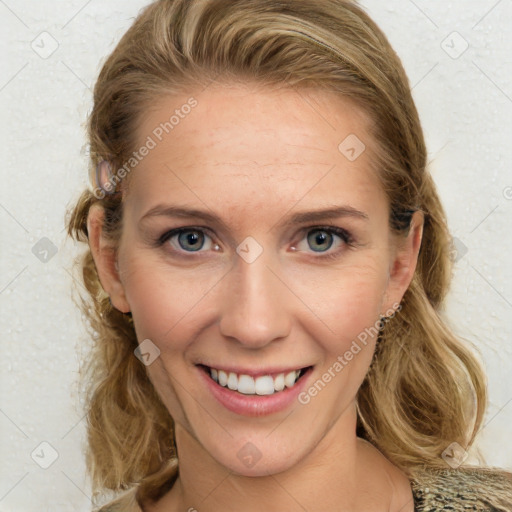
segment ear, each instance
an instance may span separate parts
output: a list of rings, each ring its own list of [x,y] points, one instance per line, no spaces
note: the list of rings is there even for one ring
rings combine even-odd
[[[391,260],[389,270],[388,282],[385,294],[385,298],[383,306],[385,311],[392,309],[397,309],[393,305],[399,304],[403,297],[412,280],[416,267],[423,234],[424,219],[424,215],[422,211],[417,211],[412,215],[409,231],[406,237],[398,235],[394,235],[394,241],[391,245]]]
[[[124,313],[130,312],[130,307],[125,294],[124,287],[120,279],[119,272],[117,265],[117,256],[116,251],[111,241],[107,240],[103,233],[104,214],[104,209],[98,204],[93,204],[90,208],[87,220],[87,226],[89,246],[91,251],[102,287],[109,296],[115,308]]]

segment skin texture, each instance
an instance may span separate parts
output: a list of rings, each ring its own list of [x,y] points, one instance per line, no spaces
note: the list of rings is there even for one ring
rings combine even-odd
[[[211,86],[193,94],[199,104],[143,159],[129,177],[129,191],[125,197],[124,226],[118,254],[114,253],[101,232],[101,209],[92,207],[88,221],[91,247],[102,285],[118,310],[132,313],[138,340],[150,339],[160,350],[160,355],[146,370],[176,423],[176,438],[180,462],[180,476],[174,488],[156,504],[144,506],[145,511],[188,510],[191,506],[202,512],[218,510],[293,510],[412,511],[412,494],[407,478],[370,444],[356,438],[355,396],[372,360],[375,338],[369,337],[367,345],[306,405],[296,401],[283,411],[254,418],[232,413],[212,397],[196,365],[200,362],[219,368],[234,365],[246,368],[314,366],[306,389],[326,372],[359,335],[398,305],[412,278],[421,241],[423,216],[416,212],[408,237],[391,234],[388,222],[389,204],[376,176],[370,170],[373,142],[367,131],[367,121],[354,105],[327,92],[278,90],[240,84]],[[156,127],[191,96],[186,94],[159,98],[138,125],[137,139],[143,143]],[[334,206],[349,206],[367,214],[367,219],[350,216],[291,225],[284,224],[291,214]],[[214,213],[223,220],[223,225],[196,218],[142,217],[157,204],[186,206]],[[173,228],[203,228],[204,242],[191,246],[183,234],[181,246],[177,235],[158,247],[154,241]],[[337,147],[349,134],[356,134],[367,148],[355,161],[350,161]],[[249,264],[235,250],[250,236],[264,251]],[[314,228],[333,225],[347,230],[354,241],[347,243],[335,233],[316,243]],[[262,458],[249,469],[236,454],[249,442],[256,447]],[[320,259],[323,254],[338,254],[335,259]]]

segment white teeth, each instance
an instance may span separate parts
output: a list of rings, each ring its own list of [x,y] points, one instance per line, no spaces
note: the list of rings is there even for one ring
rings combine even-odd
[[[291,387],[293,386],[296,380],[297,376],[297,372],[296,371],[292,371],[285,375],[284,380],[286,387],[290,388]]]
[[[238,388],[238,378],[236,374],[231,372],[232,373],[229,373],[227,384],[228,388],[232,390],[237,390]]]
[[[247,394],[255,394],[256,392],[256,388],[254,379],[248,375],[242,374],[238,379],[238,390],[240,393]]]
[[[277,375],[274,380],[274,387],[275,391],[282,391],[285,387],[285,382],[284,373],[280,373],[282,374]]]
[[[256,394],[261,395],[269,395],[274,393],[274,379],[270,376],[261,376],[255,379],[255,386]]]
[[[270,395],[276,392],[282,391],[286,388],[291,388],[296,382],[300,374],[300,370],[293,370],[286,374],[282,373],[274,377],[268,375],[260,376],[255,379],[248,375],[244,374],[238,375],[232,372],[228,373],[222,370],[210,368],[210,375],[213,380],[222,386],[246,395]]]
[[[218,382],[220,385],[225,387],[227,385],[228,377],[225,371],[219,370],[218,373]]]

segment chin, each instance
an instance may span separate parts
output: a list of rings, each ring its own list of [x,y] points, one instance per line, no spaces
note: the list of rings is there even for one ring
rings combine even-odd
[[[253,436],[249,439],[245,436],[241,439],[233,439],[231,443],[227,444],[225,442],[209,446],[210,442],[202,443],[203,447],[217,463],[237,475],[247,477],[262,477],[277,474],[288,470],[300,462],[307,454],[307,450],[303,443],[298,444],[296,438],[285,439],[269,435],[268,431],[260,436]]]

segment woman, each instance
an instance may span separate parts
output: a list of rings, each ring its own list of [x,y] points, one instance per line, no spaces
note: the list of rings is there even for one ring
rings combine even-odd
[[[103,506],[102,511],[331,510],[410,512],[416,510],[512,511],[512,474],[500,469],[467,466],[463,463],[485,415],[485,378],[478,362],[438,316],[450,280],[450,239],[442,206],[426,166],[425,142],[404,69],[382,32],[355,3],[345,0],[166,0],[152,3],[141,13],[105,63],[96,84],[89,126],[93,190],[84,192],[69,219],[69,234],[90,245],[80,264],[90,299],[82,304],[96,338],[88,373],[88,465],[96,492],[125,491],[119,498]]]

